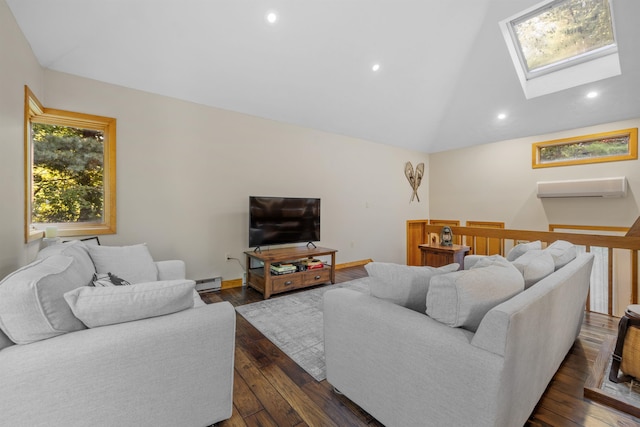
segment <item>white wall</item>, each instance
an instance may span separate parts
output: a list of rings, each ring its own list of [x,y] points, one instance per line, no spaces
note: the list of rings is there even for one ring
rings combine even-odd
[[[241,278],[242,270],[237,261],[224,262],[227,252],[244,263],[243,251],[248,249],[248,196],[253,195],[320,197],[322,201],[321,245],[338,249],[337,262],[342,263],[371,258],[382,261],[403,262],[405,258],[405,220],[428,216],[428,185],[423,185],[419,191],[422,202],[408,203],[412,192],[403,173],[405,161],[429,163],[426,154],[298,127],[128,89],[43,69],[38,64],[4,0],[0,0],[0,118],[0,176],[3,184],[0,188],[0,278],[34,258],[40,242],[24,245],[23,111],[24,107],[24,85],[28,84],[45,107],[109,116],[117,118],[117,194],[118,234],[99,237],[104,244],[119,245],[147,242],[154,257],[158,259],[180,258],[187,262],[188,276],[196,279],[221,275],[226,280]]]
[[[118,235],[100,237],[102,243],[117,245],[147,242],[156,259],[181,258],[187,261],[189,278],[203,278],[221,274],[226,281],[241,277],[242,271],[238,262],[224,262],[226,252],[244,262],[243,251],[248,249],[248,196],[253,195],[316,197],[322,198],[321,245],[338,249],[337,264],[371,258],[382,261],[404,262],[405,256],[405,220],[426,217],[428,210],[427,184],[418,191],[422,202],[408,203],[412,192],[403,173],[405,161],[428,163],[428,155],[365,141],[280,123],[120,87],[47,70],[44,75],[44,105],[48,107],[117,118],[117,195]]]
[[[640,165],[638,160],[532,169],[532,143],[623,129],[640,127],[640,119],[636,119],[555,133],[499,142],[430,155],[430,219],[459,219],[463,225],[467,220],[494,221],[504,221],[507,228],[546,231],[549,224],[559,224],[630,227],[640,215],[639,195],[640,191]],[[538,199],[536,195],[536,181],[547,181],[608,177],[626,176],[628,183],[628,195],[624,198],[574,198]],[[613,280],[615,295],[613,303],[614,314],[621,316],[629,302],[630,288],[630,264],[628,252],[616,252]]]
[[[23,172],[24,156],[23,152],[24,124],[24,84],[28,85],[38,93],[42,93],[43,79],[43,72],[24,37],[18,27],[5,1],[1,0],[0,5],[0,198],[0,269],[1,278],[17,266],[22,265],[37,251],[37,244],[24,245],[24,183]]]
[[[555,133],[499,142],[463,149],[431,154],[430,158],[429,193],[430,217],[436,219],[459,219],[463,225],[467,220],[504,221],[507,228],[547,231],[550,224],[604,225],[630,227],[640,214],[638,195],[640,191],[640,165],[638,160],[534,169],[531,165],[532,143],[629,128],[640,127],[640,119],[636,119]],[[545,181],[608,177],[627,176],[629,192],[626,198],[610,199],[594,198],[538,199],[536,195],[536,181]]]

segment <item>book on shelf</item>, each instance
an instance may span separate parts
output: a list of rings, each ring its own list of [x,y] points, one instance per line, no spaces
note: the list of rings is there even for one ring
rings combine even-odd
[[[278,271],[271,270],[271,274],[274,275],[284,275],[294,273],[296,272],[296,270]]]
[[[270,266],[271,273],[276,274],[283,274],[296,272],[297,270],[296,266],[292,264],[279,263],[275,263]]]

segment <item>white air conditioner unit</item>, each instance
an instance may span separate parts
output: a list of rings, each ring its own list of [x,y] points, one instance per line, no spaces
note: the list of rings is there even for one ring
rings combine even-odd
[[[606,198],[625,197],[627,190],[627,184],[626,177],[614,177],[610,178],[586,179],[579,180],[551,181],[537,182],[537,198],[557,198],[580,197],[602,197]]]

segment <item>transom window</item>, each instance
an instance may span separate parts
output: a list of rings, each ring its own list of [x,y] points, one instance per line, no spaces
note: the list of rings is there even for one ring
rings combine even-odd
[[[532,146],[532,168],[538,168],[596,163],[629,160],[634,160],[638,158],[638,128],[630,128],[621,130],[535,143]]]
[[[29,241],[41,237],[46,227],[56,226],[61,236],[116,233],[115,190],[115,119],[111,118],[44,108],[29,89],[25,86],[25,176],[26,180],[25,239]]]

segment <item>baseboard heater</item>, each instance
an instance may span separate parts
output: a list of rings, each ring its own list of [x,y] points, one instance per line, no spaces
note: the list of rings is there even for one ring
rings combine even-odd
[[[221,285],[222,279],[221,277],[214,277],[216,278],[211,278],[196,280],[196,285],[195,287],[196,291],[216,291],[221,289]]]
[[[627,182],[626,177],[612,177],[610,178],[584,179],[578,180],[552,181],[547,181],[537,182],[537,198],[561,198],[584,197],[614,198],[625,197],[627,192]]]

